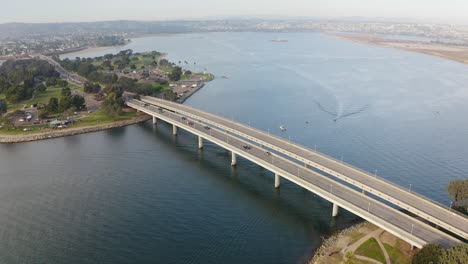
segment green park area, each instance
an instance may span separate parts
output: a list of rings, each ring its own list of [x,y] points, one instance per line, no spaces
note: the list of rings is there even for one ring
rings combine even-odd
[[[374,238],[370,238],[359,246],[355,252],[355,254],[367,257],[378,261],[382,263],[385,263],[385,257],[376,239]]]

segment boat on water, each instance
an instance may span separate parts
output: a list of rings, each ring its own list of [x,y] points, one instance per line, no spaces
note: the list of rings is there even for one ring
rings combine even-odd
[[[270,40],[273,42],[288,42],[288,40],[286,39],[277,38],[277,39]]]
[[[287,130],[285,126],[283,125],[281,125],[280,128],[281,131],[283,132]]]

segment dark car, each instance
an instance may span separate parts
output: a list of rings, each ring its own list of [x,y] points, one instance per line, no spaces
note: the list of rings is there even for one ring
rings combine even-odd
[[[146,107],[149,105],[146,103],[144,103],[143,106]]]
[[[266,155],[270,156],[271,154],[271,153],[267,151],[266,153],[265,151]]]
[[[188,119],[185,117],[180,118],[183,120],[184,120]]]
[[[246,150],[250,150],[252,148],[250,146],[246,145],[245,145],[242,147]]]
[[[204,129],[209,130],[210,130],[210,127],[209,126],[205,126]]]

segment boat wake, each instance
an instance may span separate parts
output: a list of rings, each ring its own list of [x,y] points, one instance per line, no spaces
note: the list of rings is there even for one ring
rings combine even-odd
[[[370,107],[367,104],[361,107],[356,110],[352,110],[347,112],[344,112],[343,107],[338,107],[337,111],[333,111],[326,108],[316,100],[314,98],[314,101],[319,110],[323,112],[328,114],[333,117],[333,121],[337,121],[340,119],[348,117],[359,114],[367,110]]]

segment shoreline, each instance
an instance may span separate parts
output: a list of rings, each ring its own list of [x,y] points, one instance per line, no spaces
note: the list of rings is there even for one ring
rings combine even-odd
[[[180,98],[175,102],[182,104],[188,99],[205,86],[207,82],[213,81],[215,77],[214,75],[210,73],[212,80],[208,80],[208,81],[205,80],[200,82],[200,85],[193,89],[188,93],[184,96]]]
[[[72,136],[81,134],[95,132],[115,128],[122,127],[139,123],[144,122],[152,118],[147,115],[143,115],[127,120],[108,123],[92,126],[88,126],[72,128],[62,130],[58,131],[51,131],[39,133],[19,135],[4,135],[0,134],[0,144],[10,144],[28,142],[63,137]]]
[[[78,55],[85,54],[91,52],[96,52],[114,48],[122,47],[126,46],[124,45],[120,46],[116,46],[98,47],[88,47],[81,49],[77,51],[71,52],[63,53],[58,56],[63,57],[68,57],[72,56],[79,57]]]
[[[324,238],[319,248],[317,248],[313,256],[307,263],[310,264],[320,264],[357,263],[361,263],[358,261],[364,261],[364,263],[395,263],[410,264],[413,256],[418,250],[413,250],[410,244],[402,240],[369,222],[364,221],[338,231],[326,238]],[[366,256],[366,252],[361,249],[371,239],[375,239],[377,246],[381,250],[383,261],[378,261],[370,256]]]
[[[370,45],[379,47],[390,48],[427,55],[437,57],[456,62],[468,65],[468,47],[438,44],[403,40],[387,39],[381,36],[364,34],[329,33],[324,34],[324,36],[348,41],[356,43]]]

